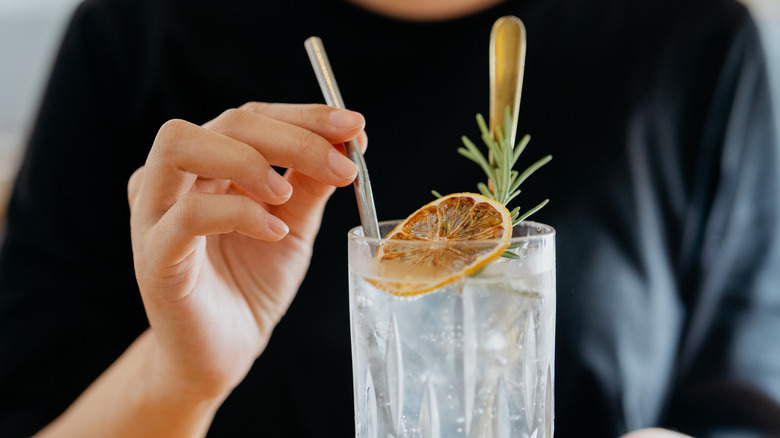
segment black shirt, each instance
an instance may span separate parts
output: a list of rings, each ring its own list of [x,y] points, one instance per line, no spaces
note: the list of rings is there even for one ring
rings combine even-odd
[[[430,192],[474,191],[482,170],[456,153],[462,134],[478,138],[474,114],[488,110],[488,40],[491,24],[501,15],[514,14],[526,23],[529,43],[518,133],[533,136],[522,160],[526,165],[549,153],[555,160],[526,182],[518,203],[526,209],[549,197],[552,202],[533,218],[557,228],[558,312],[556,359],[556,436],[612,436],[641,427],[662,426],[701,436],[780,435],[780,202],[778,152],[772,126],[764,63],[755,27],[743,6],[724,0],[539,0],[509,1],[466,18],[429,23],[400,21],[379,16],[339,0],[247,1],[89,0],[78,9],[64,39],[12,197],[0,262],[0,437],[29,436],[61,413],[147,326],[132,268],[126,188],[128,176],[143,163],[158,127],[171,117],[202,123],[247,101],[307,103],[323,101],[302,44],[309,35],[322,36],[347,106],[365,114],[370,144],[366,155],[380,219],[402,218],[432,199]],[[262,357],[218,412],[209,436],[353,436],[353,421],[346,272],[346,231],[359,222],[352,189],[338,190],[328,205],[309,274]]]

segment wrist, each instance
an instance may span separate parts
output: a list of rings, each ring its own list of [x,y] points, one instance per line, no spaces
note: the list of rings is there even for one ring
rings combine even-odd
[[[214,406],[214,412],[228,396],[232,390],[232,386],[227,385],[190,375],[175,364],[166,354],[152,330],[148,329],[142,336],[141,342],[147,343],[148,357],[142,372],[148,383],[148,393],[150,397],[158,398],[167,402],[185,406]]]
[[[145,358],[142,364],[138,364],[139,375],[136,381],[142,383],[137,390],[136,408],[145,413],[144,417],[149,421],[159,423],[150,425],[153,430],[165,430],[172,426],[169,435],[158,436],[205,436],[207,431],[216,412],[230,393],[208,393],[192,385],[188,385],[182,377],[177,375],[167,366],[159,344],[150,328],[137,339],[138,347],[142,354],[135,356]]]

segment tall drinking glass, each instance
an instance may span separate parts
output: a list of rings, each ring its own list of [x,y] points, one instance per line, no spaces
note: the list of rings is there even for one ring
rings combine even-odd
[[[413,296],[397,296],[392,290],[415,284],[437,284],[437,276],[450,278],[453,271],[444,266],[423,274],[412,269],[402,272],[394,270],[391,276],[379,269],[376,260],[377,248],[388,244],[387,240],[365,238],[359,226],[349,232],[350,305],[356,436],[361,438],[514,437],[553,438],[554,337],[555,329],[555,267],[554,228],[538,223],[522,222],[514,228],[509,248],[515,257],[499,257],[477,273]],[[407,250],[423,250],[422,246],[443,245],[457,251],[469,251],[468,245],[487,245],[490,241],[459,242],[402,242]],[[380,223],[381,236],[385,236],[398,222]]]

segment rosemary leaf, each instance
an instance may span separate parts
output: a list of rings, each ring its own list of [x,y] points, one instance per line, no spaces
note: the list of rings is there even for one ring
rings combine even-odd
[[[504,117],[503,124],[505,133],[509,133],[510,135],[503,136],[500,138],[504,138],[507,140],[511,140],[512,126],[512,114],[511,109],[508,105],[504,111]]]
[[[512,192],[517,191],[522,182],[518,177],[517,173],[515,171],[515,173],[512,177],[512,181],[508,191]]]
[[[488,178],[493,178],[493,170],[487,161],[482,154],[472,142],[468,138],[464,136],[462,140],[467,149],[470,151],[473,156],[472,160],[476,162],[483,170],[486,174]]]
[[[524,214],[518,219],[518,223],[524,220],[545,206],[549,201],[549,199],[545,199],[545,200]]]
[[[521,183],[537,170],[547,163],[552,159],[552,155],[547,155],[530,166],[520,175],[519,179],[520,183]]]
[[[477,162],[477,160],[472,153],[467,149],[462,147],[457,149],[457,152],[463,156],[473,161]]]
[[[476,185],[481,195],[495,200],[506,206],[521,193],[520,185],[537,170],[546,164],[553,158],[549,155],[544,157],[521,172],[513,169],[520,156],[530,141],[530,135],[524,135],[517,145],[512,144],[512,119],[511,108],[507,107],[503,120],[503,127],[497,126],[492,134],[482,114],[475,115],[483,142],[487,148],[488,154],[487,158],[471,140],[463,135],[462,140],[465,147],[457,148],[460,154],[479,165],[487,176],[487,183],[481,182]],[[519,206],[510,210],[510,215],[513,226],[529,217],[547,204],[549,200],[545,200],[535,207],[521,215]],[[513,258],[517,256],[507,251],[503,256]],[[437,191],[433,194],[440,197]]]
[[[490,192],[488,187],[485,183],[481,182],[477,184],[478,189],[483,196],[493,199],[493,194]]]
[[[506,203],[507,204],[513,200],[515,198],[522,192],[518,189],[519,190],[516,190],[509,195],[507,196]]]
[[[476,117],[477,122],[481,131],[481,132],[486,133],[484,132],[489,132],[489,130],[484,118],[481,114],[477,114]]]
[[[505,124],[506,128],[505,130],[508,134],[504,136],[503,147],[502,163],[501,167],[502,171],[502,204],[507,205],[510,199],[506,198],[510,192],[509,187],[511,183],[510,177],[512,164],[511,163],[512,150],[511,137],[511,115],[508,107],[505,113]]]
[[[514,166],[522,152],[523,152],[525,148],[530,141],[531,137],[527,133],[521,140],[515,148],[512,163],[512,167],[515,167]]]

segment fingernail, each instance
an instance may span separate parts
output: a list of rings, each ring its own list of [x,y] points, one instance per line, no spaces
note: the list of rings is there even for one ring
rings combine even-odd
[[[366,154],[365,153],[367,149],[368,139],[367,135],[365,131],[361,131],[361,132],[358,136],[358,143],[360,144],[362,153]]]
[[[270,188],[273,193],[278,197],[288,197],[292,190],[291,186],[282,176],[272,169],[269,169],[267,181]]]
[[[289,229],[287,225],[283,221],[278,218],[274,216],[269,214],[267,217],[267,225],[270,230],[275,234],[280,236],[284,236],[289,233]]]
[[[365,122],[363,117],[361,114],[347,110],[337,110],[331,112],[329,116],[332,124],[339,129],[348,130],[353,129],[362,128]]]
[[[329,153],[328,160],[331,171],[339,178],[344,178],[353,177],[357,171],[355,164],[348,158],[335,149],[332,149]]]

